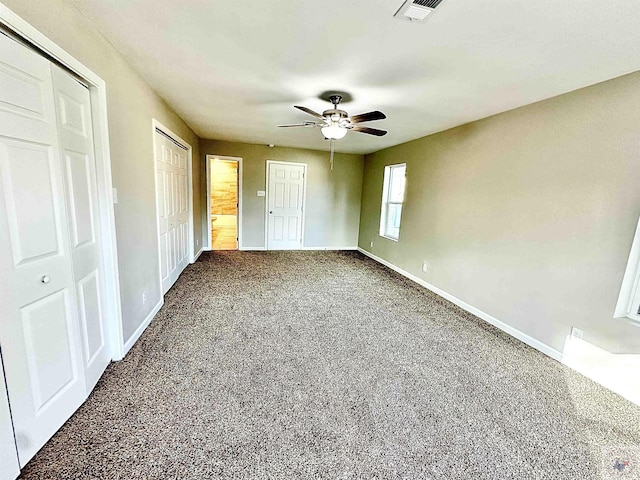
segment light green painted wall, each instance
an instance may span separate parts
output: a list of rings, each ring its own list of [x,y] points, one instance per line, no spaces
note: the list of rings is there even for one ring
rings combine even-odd
[[[107,83],[107,95],[113,183],[117,189],[119,203],[115,208],[118,256],[124,335],[125,340],[136,330],[160,299],[157,230],[156,224],[153,147],[152,140],[152,117],[157,119],[194,147],[194,218],[201,218],[204,201],[202,170],[199,160],[197,136],[148,85],[121,56],[74,7],[64,0],[1,0],[4,4],[100,76]],[[202,239],[202,223],[196,220],[194,239]],[[146,305],[142,305],[142,293],[145,289],[148,293]]]
[[[266,198],[257,196],[257,190],[266,190],[266,160],[307,163],[307,185],[304,242],[304,247],[353,247],[357,245],[358,235],[363,167],[363,157],[359,155],[343,154],[335,154],[333,172],[329,168],[329,152],[290,148],[271,147],[260,145],[209,140],[201,140],[200,149],[203,164],[207,154],[243,157],[243,212],[242,224],[243,234],[242,247],[247,248],[265,248],[265,210]]]
[[[640,73],[636,73],[368,155],[365,160],[359,246],[562,352],[565,338],[574,324],[585,331],[585,339],[613,352],[640,352],[640,329],[612,317],[640,210]],[[399,243],[378,236],[384,165],[407,162],[407,190]],[[420,271],[424,260],[429,264],[428,274]]]

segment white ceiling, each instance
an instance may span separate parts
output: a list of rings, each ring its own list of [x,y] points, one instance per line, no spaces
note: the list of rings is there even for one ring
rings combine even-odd
[[[599,82],[640,69],[640,2],[636,0],[526,0],[445,0],[424,24],[392,18],[403,0],[70,0],[125,57],[200,137],[316,149],[329,149],[318,129],[278,129],[276,125],[314,119],[291,107],[299,104],[321,112],[331,105],[317,98],[325,90],[349,91],[354,100],[342,107],[352,115],[378,109],[389,117],[366,125],[390,130],[384,138],[351,132],[336,144],[339,152],[368,153]]]

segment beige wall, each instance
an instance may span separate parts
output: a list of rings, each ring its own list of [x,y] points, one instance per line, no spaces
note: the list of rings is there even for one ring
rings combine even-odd
[[[155,217],[154,170],[152,140],[152,118],[156,118],[194,147],[194,205],[195,231],[194,238],[198,240],[197,252],[202,243],[202,209],[203,201],[202,166],[199,161],[198,139],[193,132],[140,77],[78,11],[63,0],[2,0],[7,6],[105,80],[107,87],[107,93],[113,184],[117,188],[119,203],[115,208],[124,336],[126,340],[143,321],[160,299],[157,234]],[[147,303],[142,305],[142,293],[145,289],[148,293]]]
[[[260,145],[208,140],[201,140],[200,147],[203,162],[207,154],[243,157],[243,175],[242,248],[265,248],[265,197],[257,197],[257,191],[266,189],[266,161],[271,160],[303,163],[307,163],[307,185],[304,242],[304,247],[353,247],[357,246],[363,164],[363,157],[359,155],[336,154],[334,162],[334,171],[329,170],[329,152],[289,148],[271,147]]]
[[[565,337],[574,325],[584,330],[586,340],[614,352],[640,353],[640,329],[612,317],[640,210],[640,72],[368,155],[365,162],[359,246],[562,352]],[[399,243],[378,236],[384,165],[407,162],[407,190]],[[428,274],[420,271],[424,260],[429,264]]]

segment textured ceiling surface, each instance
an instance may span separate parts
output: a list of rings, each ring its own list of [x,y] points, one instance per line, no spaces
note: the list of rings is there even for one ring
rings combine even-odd
[[[299,104],[321,112],[331,105],[317,97],[323,92],[336,90],[348,92],[354,99],[342,107],[352,115],[379,108],[389,118],[367,124],[390,132],[382,138],[352,132],[336,144],[339,152],[368,153],[629,73],[640,69],[640,1],[620,0],[606,5],[601,0],[445,0],[426,22],[410,22],[393,18],[401,0],[257,0],[246,2],[223,0],[70,0],[168,103],[202,138],[207,138],[318,149],[329,149],[318,129],[278,129],[276,125],[313,119],[292,107]]]

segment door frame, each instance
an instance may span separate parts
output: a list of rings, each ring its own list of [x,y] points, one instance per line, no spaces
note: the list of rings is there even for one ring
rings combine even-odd
[[[264,214],[265,218],[265,250],[269,250],[268,240],[269,236],[269,187],[270,182],[269,173],[271,164],[278,164],[303,166],[303,188],[302,211],[301,237],[300,248],[295,250],[300,250],[304,249],[304,235],[305,229],[306,207],[307,181],[307,173],[308,167],[306,163],[293,162],[273,160],[266,160],[266,173],[265,206]]]
[[[159,130],[174,141],[186,148],[187,152],[188,211],[188,255],[189,263],[194,263],[194,232],[193,209],[193,181],[192,164],[193,150],[191,145],[157,120],[152,117],[153,160],[154,170],[153,174],[155,201],[156,230],[158,251],[158,268],[159,290],[161,293],[160,306],[164,305],[164,296],[162,282],[162,273],[160,235],[157,175],[157,153],[156,130]]]
[[[207,154],[206,157],[206,206],[207,230],[208,234],[206,251],[211,251],[212,247],[212,243],[211,238],[212,234],[211,219],[211,198],[210,194],[211,184],[211,169],[210,162],[216,159],[224,161],[232,161],[238,163],[237,199],[238,197],[237,220],[237,250],[243,250],[242,243],[242,188],[243,168],[242,170],[243,157],[238,157]]]
[[[99,219],[101,227],[101,253],[104,269],[105,291],[105,325],[110,353],[113,360],[121,360],[124,356],[124,345],[116,236],[114,202],[114,190],[112,180],[108,122],[106,84],[104,80],[0,2],[0,24],[32,46],[38,51],[54,60],[84,80],[89,88],[91,103],[91,113],[93,128],[96,169]]]

